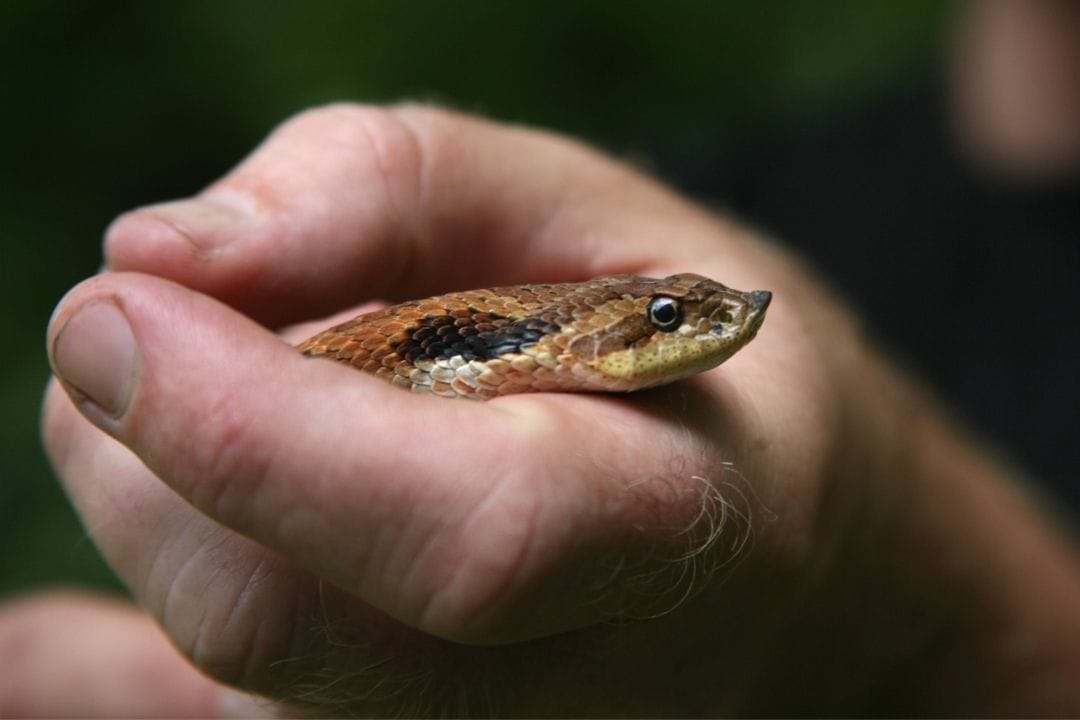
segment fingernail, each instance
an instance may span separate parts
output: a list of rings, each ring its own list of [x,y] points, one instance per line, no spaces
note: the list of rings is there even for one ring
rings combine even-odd
[[[216,712],[218,717],[229,718],[261,718],[274,716],[270,708],[271,702],[267,700],[229,688],[223,688],[218,692]]]
[[[134,335],[124,314],[112,299],[98,299],[86,303],[67,320],[53,341],[51,357],[56,374],[112,417],[119,417],[126,411],[130,398],[136,351]]]
[[[199,252],[204,252],[225,246],[241,235],[241,229],[251,216],[251,209],[246,199],[236,194],[219,194],[212,196],[206,195],[191,199],[176,201],[145,207],[132,214],[136,217],[148,217],[162,223],[181,236]],[[131,222],[131,218],[126,218],[125,222]]]

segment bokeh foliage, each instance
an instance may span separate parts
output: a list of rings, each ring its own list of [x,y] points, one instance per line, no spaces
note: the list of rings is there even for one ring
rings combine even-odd
[[[0,7],[0,67],[3,74],[3,161],[0,165],[0,237],[6,257],[0,278],[5,336],[0,414],[0,595],[54,582],[117,587],[69,508],[39,446],[37,411],[48,370],[42,343],[49,311],[65,290],[100,266],[100,234],[112,216],[131,206],[191,193],[227,169],[280,120],[307,106],[342,99],[385,101],[407,98],[438,101],[503,119],[539,125],[586,137],[619,154],[698,153],[737,143],[772,128],[838,112],[933,69],[947,9],[938,1],[912,0],[903,3],[842,0],[750,2],[539,2],[522,0],[216,1],[158,3],[7,0]]]

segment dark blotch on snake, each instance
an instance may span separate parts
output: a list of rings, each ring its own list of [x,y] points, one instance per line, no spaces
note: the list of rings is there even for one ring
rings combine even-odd
[[[546,334],[559,331],[559,326],[540,317],[532,317],[513,320],[490,313],[482,313],[471,308],[468,313],[459,313],[458,317],[447,315],[425,317],[416,325],[406,329],[406,339],[394,346],[394,352],[413,363],[423,359],[435,361],[446,360],[459,356],[468,361],[477,360],[484,361],[502,355],[519,351],[524,347],[535,343]]]

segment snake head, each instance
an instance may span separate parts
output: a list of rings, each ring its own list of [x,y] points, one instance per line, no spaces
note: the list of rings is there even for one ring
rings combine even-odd
[[[578,358],[578,378],[596,389],[629,391],[664,384],[714,367],[725,361],[754,337],[761,325],[772,296],[768,291],[741,292],[699,275],[686,273],[655,279],[632,276],[608,277],[608,299],[592,302],[590,311],[581,311],[575,321],[563,326],[563,332],[576,335],[566,344],[570,354]]]

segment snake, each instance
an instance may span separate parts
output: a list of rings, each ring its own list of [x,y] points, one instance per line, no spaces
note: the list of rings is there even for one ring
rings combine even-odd
[[[605,276],[578,283],[530,284],[461,291],[395,304],[330,327],[296,346],[303,355],[334,360],[374,375],[408,390],[450,398],[487,399],[522,392],[628,392],[666,384],[718,366],[753,339],[761,326],[773,294],[765,290],[741,292],[697,274],[681,273],[659,279],[626,274]]]

